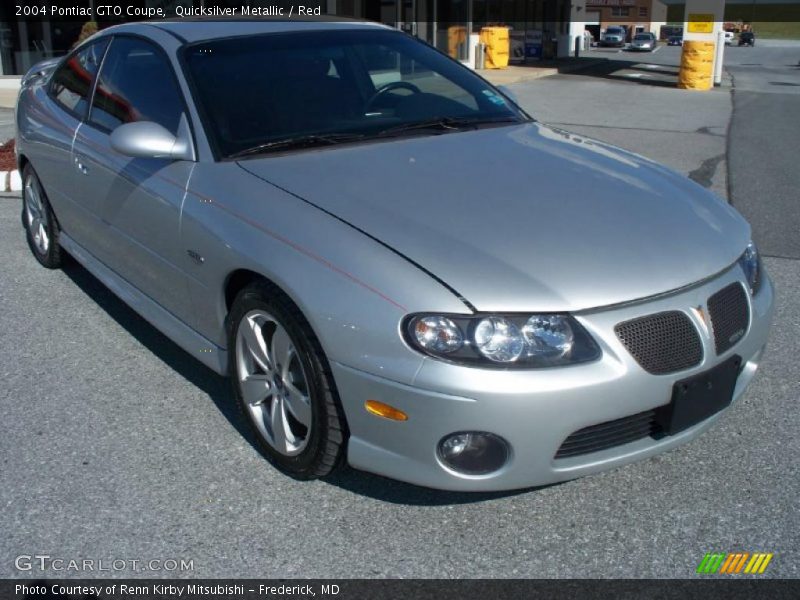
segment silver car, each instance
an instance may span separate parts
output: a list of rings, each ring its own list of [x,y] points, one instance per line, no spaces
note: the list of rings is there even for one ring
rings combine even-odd
[[[183,22],[123,24],[96,34],[63,59],[38,65],[24,79],[17,110],[18,158],[24,181],[23,217],[30,249],[42,266],[56,268],[68,253],[173,341],[217,373],[230,376],[232,393],[270,462],[296,478],[322,477],[343,464],[425,486],[455,490],[502,490],[558,482],[650,457],[693,439],[711,426],[750,384],[763,353],[773,310],[773,289],[743,218],[728,204],[684,177],[640,156],[534,121],[506,94],[453,60],[406,34],[375,24],[352,22]]]
[[[651,52],[656,49],[657,43],[654,33],[640,33],[635,35],[629,47],[630,51],[647,51]]]

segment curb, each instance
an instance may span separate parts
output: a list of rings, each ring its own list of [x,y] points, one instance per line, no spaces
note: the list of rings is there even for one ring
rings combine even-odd
[[[11,171],[0,171],[0,192],[17,192],[22,190],[22,180],[19,171],[15,169]]]

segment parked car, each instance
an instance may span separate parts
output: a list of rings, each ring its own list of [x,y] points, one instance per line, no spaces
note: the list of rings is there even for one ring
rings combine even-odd
[[[735,35],[733,31],[725,31],[724,34],[724,41],[725,45],[731,45],[733,42]]]
[[[739,38],[738,43],[739,46],[755,46],[755,36],[754,32],[750,31],[744,31],[739,34]]]
[[[682,36],[670,36],[668,39],[667,44],[670,46],[682,46],[683,39]]]
[[[231,381],[231,393],[266,457],[280,469],[302,480],[326,475],[342,463],[427,487],[472,491],[520,488],[570,479],[652,456],[700,436],[744,392],[760,362],[773,312],[773,289],[745,221],[730,205],[699,185],[643,157],[534,121],[503,91],[421,41],[377,23],[294,21],[173,21],[120,24],[92,36],[62,60],[37,66],[24,78],[16,113],[18,163],[23,177],[23,219],[29,248],[40,265],[56,269],[68,253],[186,352]],[[123,369],[137,369],[135,356]]]
[[[616,26],[609,26],[601,36],[600,45],[604,46],[625,47],[627,36],[627,31],[624,27]]]
[[[657,41],[654,33],[644,32],[635,35],[629,47],[630,51],[647,51],[652,52],[657,46]]]

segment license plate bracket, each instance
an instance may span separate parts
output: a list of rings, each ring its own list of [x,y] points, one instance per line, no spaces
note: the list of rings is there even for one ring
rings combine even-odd
[[[656,409],[656,423],[665,435],[673,435],[697,424],[729,406],[732,401],[737,379],[741,369],[742,361],[741,357],[734,355],[719,365],[707,371],[674,383],[671,402]]]

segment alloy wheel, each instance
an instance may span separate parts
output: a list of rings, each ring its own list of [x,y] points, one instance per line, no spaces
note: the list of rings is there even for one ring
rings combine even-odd
[[[310,438],[312,423],[312,412],[308,380],[295,345],[285,328],[270,314],[262,310],[251,310],[240,320],[236,335],[235,361],[237,379],[247,411],[258,431],[267,443],[279,453],[286,456],[295,456],[304,450]]]
[[[34,245],[38,252],[43,255],[47,253],[50,245],[50,239],[48,233],[49,220],[47,211],[42,200],[42,190],[34,175],[30,175],[25,179],[24,195],[25,223],[27,227]]]

